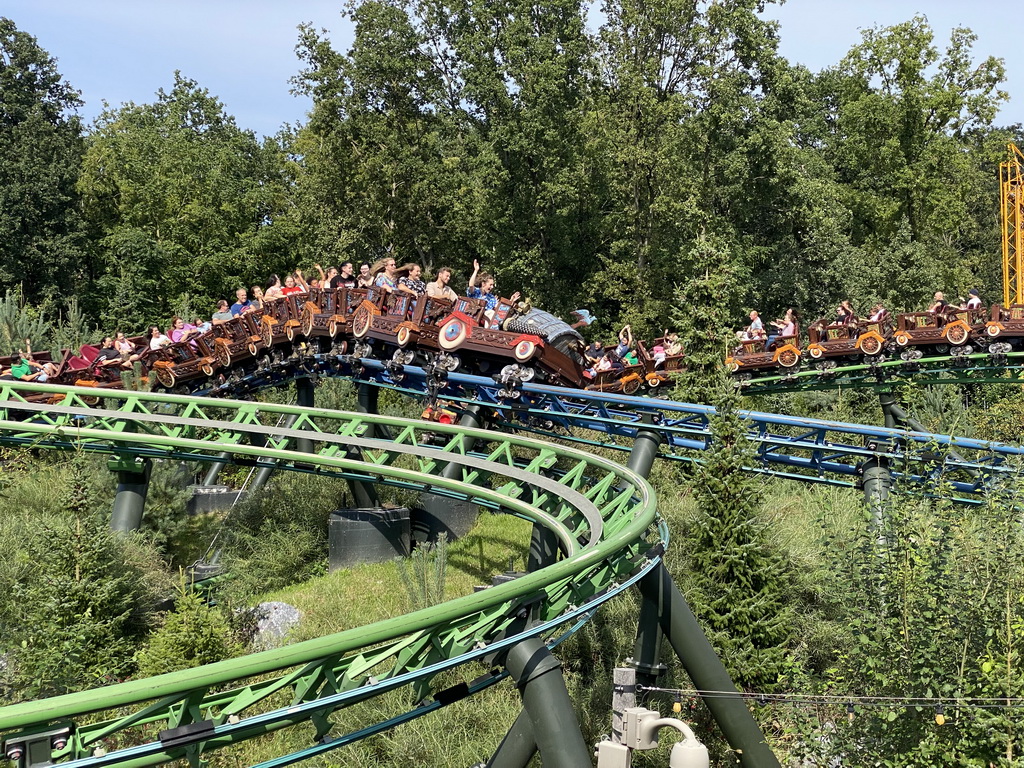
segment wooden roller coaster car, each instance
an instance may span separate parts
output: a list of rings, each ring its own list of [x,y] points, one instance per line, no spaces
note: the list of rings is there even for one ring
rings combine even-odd
[[[995,303],[991,308],[990,319],[985,323],[984,332],[990,341],[1003,340],[1011,342],[1018,339],[1024,338],[1024,304],[1015,304],[1005,307]]]
[[[479,299],[459,298],[449,314],[440,321],[437,340],[440,362],[450,370],[456,370],[462,363],[459,353],[470,352],[479,372],[489,374],[504,364],[502,375],[513,373],[522,381],[530,381],[539,373],[547,380],[578,386],[584,385],[583,370],[579,362],[536,335],[501,330],[500,326],[509,316],[514,306],[513,302],[504,298],[499,299],[492,316],[487,316],[485,303]]]
[[[333,339],[340,335],[347,335],[349,331],[350,321],[355,310],[367,296],[367,289],[341,288],[324,290],[312,288],[301,308],[300,315],[300,325],[302,332],[308,339],[317,338],[326,338]]]
[[[983,324],[983,319],[979,318],[976,310],[958,310],[954,309],[947,312],[918,312],[902,313],[897,316],[896,329],[893,339],[897,347],[940,345],[961,346],[969,342],[975,324],[980,330]]]
[[[730,372],[735,372],[778,366],[785,368],[795,368],[800,362],[801,352],[799,345],[799,327],[795,334],[776,337],[769,347],[764,340],[745,340],[725,359],[725,365]]]
[[[264,299],[262,307],[262,314],[259,319],[260,325],[260,336],[265,346],[269,348],[286,340],[290,342],[295,340],[296,336],[301,332],[301,312],[298,301],[305,299],[306,294],[294,294],[270,299]]]
[[[675,338],[660,337],[655,339],[648,345],[641,341],[637,341],[637,351],[638,357],[645,366],[645,372],[644,377],[646,386],[650,389],[656,388],[669,381],[672,373],[685,369],[685,355],[681,349],[677,354],[666,354],[664,361],[659,364],[651,350],[659,346],[669,350],[677,342]]]
[[[201,336],[202,343],[209,347],[218,364],[226,370],[237,362],[254,358],[264,346],[260,324],[261,312],[258,310],[238,315],[224,322],[214,324],[208,336]]]
[[[585,387],[586,390],[632,395],[638,392],[646,383],[647,366],[642,362],[632,365],[627,365],[620,369],[605,370],[596,372],[593,379],[589,379]]]
[[[805,351],[813,360],[821,360],[829,358],[854,356],[859,354],[871,357],[881,354],[891,331],[886,320],[876,321],[861,320],[853,323],[845,324],[826,324],[821,320],[808,327],[809,342]]]
[[[169,345],[153,352],[151,359],[151,368],[161,385],[168,389],[172,389],[179,383],[212,376],[219,363],[215,355],[216,339],[212,330],[191,339]]]
[[[437,352],[440,348],[438,344],[439,322],[453,311],[453,302],[447,299],[423,295],[417,298],[408,319],[397,325],[395,342],[400,348],[405,349],[415,346],[431,351]]]

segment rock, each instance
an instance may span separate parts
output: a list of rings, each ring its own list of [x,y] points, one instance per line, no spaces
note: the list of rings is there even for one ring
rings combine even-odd
[[[283,602],[272,601],[261,603],[253,610],[256,620],[256,629],[252,644],[258,649],[263,650],[280,647],[288,634],[301,620],[301,613],[293,606]]]

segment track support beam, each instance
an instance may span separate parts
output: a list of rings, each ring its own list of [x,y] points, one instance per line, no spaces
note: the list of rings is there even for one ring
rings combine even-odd
[[[132,465],[121,464],[115,471],[118,482],[111,515],[110,530],[123,533],[139,530],[141,526],[152,468],[151,460],[144,458],[134,460]]]
[[[659,591],[655,594],[642,593],[635,645],[633,656],[624,662],[636,671],[637,682],[644,686],[653,686],[657,684],[658,677],[666,671],[666,666],[660,662],[663,634],[660,624],[660,617],[664,611],[663,595]],[[662,438],[660,433],[650,429],[640,429],[637,434],[627,461],[627,467],[643,477],[648,477],[656,459]]]
[[[736,687],[714,649],[709,642],[686,601],[662,563],[640,578],[639,587],[644,598],[661,603],[661,612],[659,618],[662,629],[696,688],[709,691],[736,691]],[[740,697],[708,697],[703,699],[730,746],[740,756],[740,764],[746,768],[779,768],[780,764],[768,745],[763,733]]]
[[[544,768],[580,768],[593,765],[592,752],[585,743],[575,711],[561,672],[561,665],[541,640],[532,637],[516,645],[509,651],[505,664],[511,676],[516,682],[523,701],[523,712],[513,725],[498,750],[487,765],[497,768],[524,768],[535,749],[539,751]]]

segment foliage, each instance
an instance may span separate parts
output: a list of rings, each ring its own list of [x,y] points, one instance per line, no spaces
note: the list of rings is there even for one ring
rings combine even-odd
[[[12,20],[0,16],[0,287],[8,289],[19,285],[25,298],[31,301],[72,292],[90,272],[87,245],[75,190],[83,151],[80,121],[73,113],[81,103],[78,92],[65,82],[57,69],[56,62],[31,35],[16,28]]]
[[[757,515],[760,492],[757,481],[744,470],[752,458],[743,423],[736,412],[737,397],[726,392],[717,401],[718,414],[710,419],[714,443],[694,477],[694,495],[700,511],[689,539],[690,556],[685,584],[686,596],[738,686],[765,691],[774,690],[786,675],[788,650],[794,619],[788,594],[792,577],[785,557],[773,548]]]
[[[226,659],[240,654],[244,648],[233,638],[231,624],[220,608],[208,605],[198,594],[186,587],[183,575],[173,610],[166,616],[161,626],[151,634],[143,648],[137,652],[135,658],[141,676],[150,676],[185,669]]]
[[[436,543],[426,544],[416,547],[408,558],[398,558],[398,573],[403,586],[408,593],[410,606],[412,610],[430,607],[444,600],[447,563],[447,535],[443,533],[438,536]]]
[[[136,539],[116,535],[108,529],[109,511],[98,512],[85,461],[75,456],[70,463],[70,475],[61,499],[66,516],[41,523],[40,535],[31,536],[19,556],[34,564],[31,578],[8,585],[16,611],[11,634],[5,638],[10,649],[12,689],[20,699],[63,693],[123,679],[133,670],[132,657],[137,640],[147,631],[158,595],[150,564],[155,554]]]
[[[1017,668],[1022,608],[1020,603],[1022,538],[1014,498],[1005,503],[994,501],[980,511],[962,511],[945,504],[901,503],[890,506],[881,536],[863,526],[848,539],[851,546],[838,546],[842,532],[834,532],[828,566],[848,588],[849,642],[823,680],[829,693],[942,699],[947,702],[946,725],[936,727],[936,708],[857,708],[853,725],[840,718],[826,743],[830,753],[858,763],[899,766],[1011,764],[1020,758],[1015,720],[1010,711],[979,712],[975,707],[954,708],[961,698],[1013,696],[1024,686],[1024,677]]]
[[[211,307],[237,284],[249,284],[283,265],[277,245],[263,235],[282,198],[281,156],[272,141],[261,144],[252,133],[238,128],[221,103],[198,84],[176,73],[171,91],[158,90],[156,103],[104,110],[90,136],[79,183],[87,217],[98,234],[103,266],[100,312],[112,326],[138,327],[147,322],[164,322],[184,294],[191,294],[197,306]],[[142,295],[126,306],[117,300],[125,284]]]
[[[0,354],[6,355],[15,350],[24,350],[26,338],[30,339],[33,351],[43,351],[50,345],[50,327],[41,313],[33,307],[25,303],[20,289],[16,288],[6,293],[0,300]]]

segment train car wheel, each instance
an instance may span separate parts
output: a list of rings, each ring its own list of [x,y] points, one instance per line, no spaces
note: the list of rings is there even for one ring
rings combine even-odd
[[[159,367],[156,370],[157,377],[161,385],[168,389],[173,388],[176,382],[176,376],[169,368]]]
[[[309,306],[305,306],[302,311],[301,317],[300,319],[302,331],[306,336],[310,336],[313,330],[314,320],[313,312]]]
[[[258,351],[256,344],[251,342],[248,345],[247,349],[250,354],[255,357],[257,355]]]
[[[356,312],[353,318],[352,325],[352,333],[354,337],[360,339],[366,336],[370,328],[372,320],[372,316],[366,307],[360,307]]]
[[[231,364],[232,360],[231,354],[227,344],[218,344],[215,348],[215,356],[222,367],[229,368]]]
[[[337,335],[338,329],[338,324],[336,320],[331,320],[328,325],[328,332],[329,336],[333,339]]]
[[[815,359],[819,359],[823,356],[824,352],[821,348],[814,346],[816,347],[810,347],[808,351],[811,357]]]
[[[214,370],[212,364],[206,364],[201,367],[202,372],[208,377],[213,375]]]
[[[735,373],[739,371],[740,366],[738,362],[734,360],[727,362],[728,369],[731,373]]]
[[[534,354],[536,350],[536,344],[532,341],[525,339],[517,344],[514,351],[514,356],[517,361],[524,362],[530,359]]]
[[[863,353],[870,356],[878,354],[881,349],[881,342],[876,338],[872,336],[868,336],[861,340],[861,349]]]
[[[1000,327],[996,325],[988,325],[986,328],[986,332],[989,336],[994,338],[999,336],[1001,331]]]
[[[641,381],[638,377],[634,377],[623,383],[622,388],[623,393],[629,395],[635,394],[639,389],[641,385]]]
[[[445,356],[442,362],[442,367],[451,372],[455,372],[461,365],[461,358],[457,355],[450,354]]]
[[[454,316],[446,322],[439,330],[438,343],[441,348],[447,350],[457,349],[465,340],[468,336],[468,330],[464,322]]]
[[[285,333],[286,337],[289,342],[294,341],[295,337],[295,327],[290,325],[286,325],[285,329]]]
[[[904,333],[898,333],[895,337],[896,344],[902,347],[907,345],[909,343],[910,339],[908,335]]]
[[[411,329],[407,326],[399,327],[396,337],[396,341],[399,347],[404,347],[409,343],[411,336]]]
[[[780,352],[778,359],[779,364],[787,368],[795,366],[799,360],[799,355],[794,351],[790,349],[785,349]]]
[[[950,325],[946,331],[946,338],[949,343],[955,346],[959,346],[963,344],[968,340],[969,334],[969,330],[962,325]]]
[[[260,330],[261,338],[267,348],[273,348],[273,326],[269,323],[266,322],[261,325]]]
[[[523,366],[518,370],[518,378],[523,382],[530,382],[536,377],[537,373],[535,369]]]

